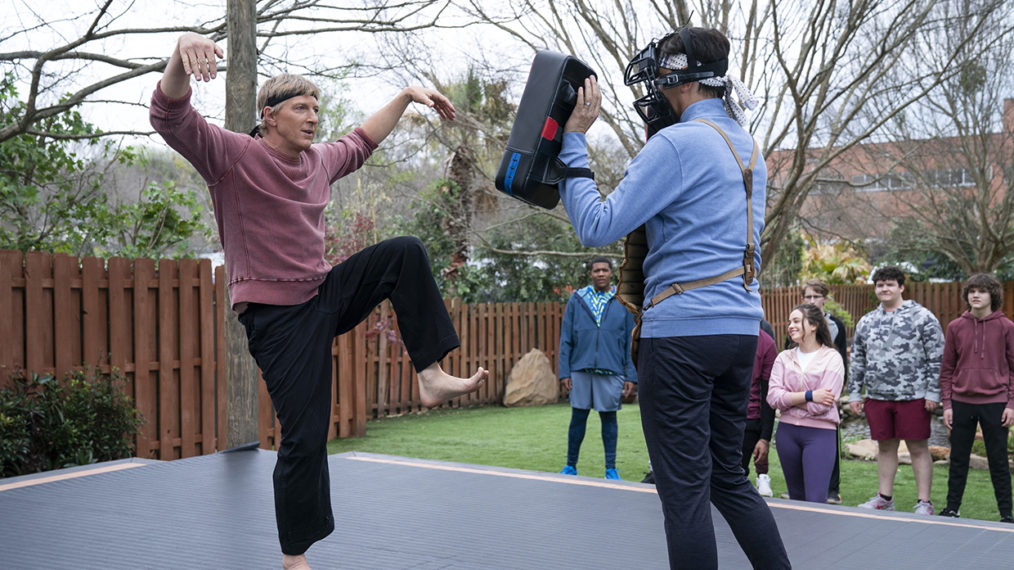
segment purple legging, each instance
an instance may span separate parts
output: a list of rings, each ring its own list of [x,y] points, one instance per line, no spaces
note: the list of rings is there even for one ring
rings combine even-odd
[[[791,499],[822,503],[827,503],[828,489],[837,449],[836,430],[800,426],[779,422],[776,437],[776,447],[788,490]]]

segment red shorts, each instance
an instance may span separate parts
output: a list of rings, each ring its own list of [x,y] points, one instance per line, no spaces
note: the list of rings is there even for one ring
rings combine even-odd
[[[870,429],[871,438],[876,441],[895,439],[916,441],[929,439],[931,432],[931,413],[925,409],[925,399],[906,401],[886,401],[866,398],[864,405],[864,410]]]

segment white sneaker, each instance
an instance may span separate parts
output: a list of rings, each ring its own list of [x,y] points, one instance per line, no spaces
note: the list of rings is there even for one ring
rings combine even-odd
[[[757,489],[759,494],[764,497],[772,497],[773,495],[772,490],[770,484],[770,477],[766,474],[759,474],[757,477]]]
[[[924,515],[934,515],[934,507],[931,501],[926,501],[918,500],[914,508],[914,513]]]

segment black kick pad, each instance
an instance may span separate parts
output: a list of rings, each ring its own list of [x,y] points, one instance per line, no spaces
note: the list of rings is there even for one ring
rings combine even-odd
[[[495,179],[495,188],[513,197],[543,208],[552,209],[560,202],[558,183],[568,177],[578,176],[593,177],[587,169],[569,169],[557,158],[562,146],[563,128],[576,103],[577,89],[582,87],[586,78],[596,74],[585,64],[574,57],[550,51],[539,51],[534,59],[502,160]]]

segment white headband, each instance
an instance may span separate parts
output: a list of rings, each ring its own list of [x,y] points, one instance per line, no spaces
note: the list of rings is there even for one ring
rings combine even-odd
[[[752,110],[758,106],[758,100],[740,80],[727,74],[725,76],[715,77],[699,80],[701,84],[713,87],[726,87],[724,100],[726,109],[730,116],[743,126],[747,126],[747,120],[745,115],[744,108]],[[680,53],[675,55],[664,55],[659,62],[659,66],[672,70],[679,70],[688,68],[688,61],[685,54]],[[734,94],[739,100],[734,99]]]

